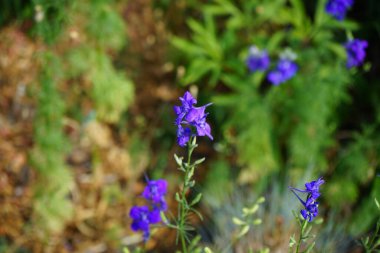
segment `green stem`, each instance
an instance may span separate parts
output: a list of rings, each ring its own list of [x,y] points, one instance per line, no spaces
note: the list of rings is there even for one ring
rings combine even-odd
[[[187,249],[186,244],[184,232],[181,232],[180,237],[181,237],[181,241],[183,252],[183,253],[187,253]]]
[[[299,253],[299,250],[302,243],[303,235],[304,232],[306,228],[307,224],[307,220],[305,219],[304,219],[302,224],[301,226],[301,230],[299,236],[299,238],[297,242],[296,252],[294,253]]]
[[[180,210],[179,215],[179,225],[180,229],[179,230],[179,234],[182,246],[182,249],[183,253],[187,253],[187,252],[186,237],[185,239],[186,233],[185,226],[186,218],[188,210],[188,204],[186,198],[186,193],[189,188],[189,181],[188,174],[189,176],[189,171],[191,168],[190,161],[191,163],[191,156],[195,146],[193,143],[193,138],[191,138],[188,143],[188,153],[187,162],[184,166],[185,173],[183,183],[181,194]]]
[[[353,38],[354,38],[351,30],[346,29],[346,36],[348,41],[353,40]]]
[[[378,236],[380,228],[380,219],[377,223],[375,231],[373,235],[368,244],[369,249],[368,250],[366,246],[366,252],[371,252],[376,249],[375,241]]]

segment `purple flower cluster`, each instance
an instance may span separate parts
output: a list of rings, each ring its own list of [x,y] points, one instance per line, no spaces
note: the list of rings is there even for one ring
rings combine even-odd
[[[333,16],[334,17],[338,20],[342,20],[345,18],[347,10],[352,7],[353,4],[353,0],[329,0],[326,4],[325,8],[326,12]]]
[[[345,46],[347,54],[347,65],[346,63],[347,68],[357,67],[358,66],[362,64],[365,58],[366,54],[365,50],[368,46],[368,42],[364,40],[355,39],[348,41],[345,45]]]
[[[167,192],[167,181],[163,179],[159,179],[157,180],[148,180],[148,183],[144,190],[142,194],[143,197],[149,201],[150,201],[153,206],[153,208],[162,211],[166,211],[167,209],[167,205],[165,200],[165,196]]]
[[[289,80],[290,79],[296,74],[298,70],[298,66],[297,65],[292,59],[286,58],[281,58],[278,63],[275,69],[270,72],[269,73],[267,77],[270,82],[274,85],[278,85]]]
[[[249,50],[249,54],[246,60],[246,64],[248,68],[251,72],[262,71],[266,71],[268,68],[270,64],[270,59],[268,54],[267,51],[263,50],[264,51],[259,50],[256,46],[251,46]]]
[[[208,104],[200,107],[193,106],[197,103],[197,100],[187,91],[184,96],[179,98],[182,103],[182,106],[174,106],[174,110],[177,116],[175,123],[178,127],[177,132],[177,140],[178,144],[182,147],[186,146],[186,145],[192,136],[208,136],[212,140],[211,130],[210,125],[206,122],[206,118],[208,114],[204,112],[207,106],[212,104]]]
[[[289,187],[303,205],[305,207],[300,212],[304,219],[310,222],[315,217],[318,215],[318,204],[317,199],[320,195],[319,189],[320,187],[324,182],[325,181],[321,178],[317,179],[319,180],[309,182],[305,184],[305,190],[301,190],[296,188],[290,187]],[[307,193],[307,197],[305,201],[304,201],[300,198],[296,192],[297,191],[303,193]]]
[[[278,85],[287,81],[293,77],[298,71],[298,67],[295,62],[296,56],[290,49],[287,49],[280,55],[280,59],[277,64],[275,68],[270,71],[267,76],[268,81],[274,85]],[[261,71],[262,72],[266,71],[269,67],[270,63],[270,59],[268,54],[266,50],[260,50],[255,46],[251,46],[249,50],[249,54],[247,59],[246,64],[248,68],[251,72]]]
[[[133,207],[132,207],[129,214],[133,221],[131,225],[131,229],[134,231],[139,231],[139,230],[143,231],[143,235],[144,241],[148,239],[150,235],[150,224],[154,224],[160,222],[161,220],[160,215],[160,211],[156,210],[150,210],[148,206],[135,206]]]
[[[150,224],[154,224],[161,221],[160,211],[167,211],[167,205],[165,200],[165,196],[167,192],[167,181],[162,179],[156,180],[148,180],[148,183],[143,192],[142,195],[145,199],[149,201],[150,206],[135,206],[131,208],[129,215],[133,220],[130,228],[134,231],[142,231],[144,240],[148,239],[150,235]]]

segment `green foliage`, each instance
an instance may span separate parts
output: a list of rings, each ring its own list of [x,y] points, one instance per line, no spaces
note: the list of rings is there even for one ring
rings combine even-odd
[[[177,233],[176,243],[177,245],[180,239],[182,249],[182,253],[192,252],[196,249],[198,249],[198,243],[193,241],[198,241],[201,239],[196,237],[191,242],[190,238],[190,231],[195,230],[189,222],[189,215],[192,213],[198,216],[203,221],[203,217],[200,212],[196,210],[196,205],[201,201],[202,197],[202,193],[198,193],[191,201],[186,197],[186,193],[192,189],[195,185],[195,181],[194,174],[198,166],[203,162],[204,162],[205,158],[202,158],[192,162],[192,155],[194,150],[198,145],[195,136],[191,136],[186,144],[187,148],[187,158],[179,157],[174,153],[174,158],[178,166],[178,170],[180,170],[184,175],[181,189],[175,193],[175,199],[178,203],[178,211],[177,218],[174,222],[176,223],[172,225],[161,211],[161,215],[162,219],[166,226],[176,229]]]
[[[37,36],[47,43],[52,44],[56,42],[64,29],[67,22],[67,13],[70,9],[70,7],[73,2],[72,0],[62,0],[58,1],[44,0],[34,0],[30,1],[16,0],[10,1],[0,1],[0,26],[5,23],[14,21],[19,22],[27,21],[33,23],[31,31],[32,34]]]
[[[0,13],[1,11],[0,18],[0,25],[4,25],[6,22],[10,22],[13,18],[17,19],[17,20],[25,18],[25,17],[27,13],[31,9],[29,3],[24,3],[27,1],[19,0],[14,0],[12,1],[1,1],[0,4]]]
[[[357,24],[348,20],[339,23],[324,11],[326,1],[319,0],[310,15],[310,10],[306,11],[305,2],[300,0],[242,1],[214,0],[202,5],[201,12],[202,19],[197,21],[187,18],[190,35],[187,39],[175,35],[171,41],[173,46],[182,52],[182,59],[185,63],[185,74],[179,77],[182,84],[202,83],[202,89],[208,90],[215,105],[223,108],[223,115],[214,119],[226,142],[232,147],[226,150],[234,150],[241,170],[238,182],[247,183],[256,182],[275,173],[288,174],[294,179],[308,175],[319,175],[330,169],[334,171],[334,175],[326,190],[326,201],[336,207],[340,207],[357,203],[362,185],[367,184],[374,177],[374,166],[378,165],[379,149],[377,145],[376,126],[371,125],[372,130],[365,130],[343,145],[338,137],[344,118],[340,114],[342,107],[350,105],[349,85],[352,80],[351,75],[355,72],[347,70],[345,65],[346,53],[342,45],[345,41],[335,36],[345,30],[348,34],[358,28]],[[245,65],[248,49],[252,44],[267,50],[274,65],[280,53],[287,48],[291,48],[298,56],[296,60],[299,70],[296,76],[278,87],[269,87],[263,73],[249,73]],[[374,216],[369,214],[368,222],[363,223],[360,231],[369,226]],[[330,154],[338,149],[339,153],[336,157]],[[368,206],[367,202],[361,207]]]
[[[229,119],[222,125],[229,141],[236,146],[240,165],[247,170],[242,175],[243,180],[251,181],[277,170],[283,161],[297,167],[314,167],[323,168],[326,164],[324,152],[333,142],[331,135],[335,128],[333,117],[337,106],[346,96],[345,89],[349,75],[343,66],[341,57],[336,58],[329,45],[333,45],[341,50],[344,48],[331,41],[331,32],[319,34],[321,24],[312,24],[306,15],[301,2],[294,0],[289,8],[283,0],[275,3],[254,3],[250,1],[237,6],[228,1],[218,0],[211,4],[206,5],[203,12],[204,24],[189,19],[189,26],[193,35],[189,40],[174,37],[172,41],[174,46],[183,51],[190,61],[186,73],[181,81],[185,84],[202,80],[204,75],[209,74],[208,84],[212,87],[217,83],[233,90],[228,94],[217,94],[213,100],[218,106],[226,106],[230,113],[225,117]],[[244,59],[248,48],[252,43],[273,53],[279,53],[281,45],[290,45],[299,55],[297,62],[301,67],[301,73],[295,78],[281,87],[262,92],[264,77],[262,73],[248,74],[245,68]],[[295,27],[286,34],[282,28],[271,32],[261,27],[268,25],[269,20],[277,25],[284,26],[291,24]],[[289,157],[281,157],[279,152],[283,144],[287,142]],[[241,33],[248,33],[249,36],[242,37]],[[338,70],[342,75],[332,75]],[[275,136],[279,142],[273,142]],[[279,15],[271,15],[278,11]],[[237,135],[229,134],[231,131]],[[330,38],[326,43],[325,38]],[[254,19],[251,13],[255,13]]]
[[[68,195],[73,184],[72,176],[65,165],[65,154],[67,151],[67,142],[63,134],[62,124],[64,111],[64,105],[56,86],[59,80],[56,74],[60,68],[59,61],[53,54],[47,53],[42,56],[42,65],[43,69],[40,78],[40,89],[38,93],[38,107],[34,123],[34,140],[35,144],[31,155],[32,163],[37,172],[37,182],[34,191],[34,213],[36,217],[36,222],[43,233],[60,232],[68,219],[70,219],[72,212],[72,205]]]
[[[308,221],[300,217],[300,215],[293,212],[294,217],[297,221],[299,228],[299,234],[298,239],[295,239],[295,235],[291,236],[289,243],[289,252],[300,253],[300,252],[307,253],[311,253],[315,245],[315,236],[311,234],[313,224],[320,224],[324,221],[321,219],[316,219],[315,221],[311,222]],[[304,248],[303,250],[301,249]]]
[[[126,34],[125,23],[122,18],[120,14],[114,9],[114,5],[111,5],[112,1],[102,0],[97,0],[93,1],[82,1],[78,2],[76,7],[83,17],[86,17],[85,26],[87,34],[91,37],[91,41],[95,43],[95,45],[104,49],[109,49],[120,50],[125,44],[126,38]]]
[[[248,207],[244,207],[242,210],[242,218],[234,217],[232,219],[233,223],[238,226],[239,226],[239,231],[236,237],[238,239],[242,237],[249,232],[249,230],[253,227],[251,226],[256,226],[262,223],[262,220],[259,218],[255,218],[256,214],[259,209],[261,204],[265,202],[265,198],[264,197],[260,197],[253,205]]]
[[[349,230],[352,234],[357,235],[364,232],[374,224],[379,217],[379,213],[377,209],[377,206],[373,203],[373,199],[380,196],[380,181],[379,177],[375,178],[372,186],[370,190],[370,195],[361,199],[359,208],[355,211],[352,217],[351,217]]]
[[[93,88],[91,96],[94,100],[96,107],[98,117],[107,122],[117,122],[119,119],[122,112],[124,112],[132,101],[133,95],[133,86],[131,81],[127,79],[124,75],[117,71],[113,68],[109,58],[103,54],[96,54],[94,57],[94,64],[90,65],[89,76],[93,83]]]
[[[214,205],[219,206],[224,203],[226,197],[232,192],[233,188],[233,182],[231,182],[231,176],[230,165],[226,161],[222,160],[218,160],[210,164],[210,169],[207,174],[207,176],[203,190],[204,193],[207,198],[207,202],[212,206]],[[220,191],[221,188],[224,191]]]
[[[32,14],[35,22],[34,33],[43,39],[47,44],[53,44],[59,36],[65,27],[66,22],[68,17],[67,12],[72,4],[72,0],[51,1],[52,0],[32,0],[33,5],[31,6],[32,10],[30,14]]]
[[[97,117],[105,122],[114,123],[118,122],[122,114],[128,107],[132,101],[134,91],[132,82],[120,71],[116,70],[110,57],[107,53],[107,50],[119,50],[124,46],[126,37],[124,23],[119,14],[110,5],[108,1],[95,1],[93,5],[89,2],[85,1],[76,4],[72,12],[80,17],[88,17],[84,24],[86,33],[92,43],[88,43],[84,46],[74,48],[67,53],[67,67],[66,72],[69,77],[74,78],[82,75],[88,78],[92,84],[92,88],[90,95],[94,102],[96,110]],[[70,18],[75,21],[77,17]]]
[[[363,131],[354,135],[354,141],[344,149],[341,152],[339,159],[339,163],[337,167],[336,177],[335,175],[327,186],[326,184],[326,193],[328,197],[329,204],[335,207],[338,207],[354,203],[358,198],[361,185],[368,184],[374,176],[375,170],[374,166],[378,163],[379,141],[376,132],[376,128],[372,127],[364,127]]]
[[[380,252],[380,219],[379,219],[376,224],[376,227],[374,231],[373,235],[369,236],[366,237],[361,239],[361,243],[364,248],[366,253],[371,253]],[[380,207],[379,203],[375,197],[375,202],[379,216],[380,216]]]

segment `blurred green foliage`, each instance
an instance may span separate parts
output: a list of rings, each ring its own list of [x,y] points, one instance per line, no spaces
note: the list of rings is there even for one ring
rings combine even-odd
[[[38,92],[38,108],[34,123],[35,135],[35,146],[32,152],[32,163],[38,172],[38,182],[35,189],[35,199],[33,203],[36,217],[35,221],[41,229],[42,237],[50,235],[48,233],[60,232],[68,219],[70,219],[72,214],[72,204],[68,197],[70,190],[73,186],[73,179],[71,174],[65,164],[65,156],[68,149],[68,143],[63,134],[63,126],[64,104],[57,89],[57,85],[59,78],[60,63],[59,58],[48,52],[43,55],[41,60],[44,67],[41,73],[40,80],[40,89]]]
[[[36,171],[36,182],[33,188],[33,215],[30,219],[30,231],[38,230],[34,236],[44,242],[51,240],[51,236],[61,234],[73,217],[74,211],[73,201],[70,196],[74,186],[73,174],[67,165],[66,159],[70,149],[69,141],[64,133],[63,124],[65,115],[73,111],[80,121],[86,117],[81,110],[80,101],[70,100],[71,93],[63,88],[63,84],[79,82],[90,82],[90,87],[81,99],[86,98],[92,102],[95,114],[101,122],[110,123],[117,123],[132,101],[134,91],[132,82],[121,70],[117,70],[113,63],[112,54],[123,49],[126,43],[126,31],[125,22],[117,10],[116,1],[99,0],[95,1],[64,1],[34,0],[32,1],[3,1],[0,5],[1,16],[0,25],[6,25],[14,21],[28,23],[28,33],[36,42],[44,45],[35,56],[34,60],[39,69],[39,78],[35,82],[36,86],[32,90],[37,102],[37,107],[34,122],[33,148],[30,153],[30,161],[32,166]],[[104,188],[103,199],[110,203],[121,198],[120,188],[114,185]],[[120,234],[120,224],[110,225],[105,236],[110,241],[119,239],[115,236]]]
[[[213,130],[222,133],[224,141],[232,146],[241,170],[238,180],[243,183],[253,183],[278,174],[295,179],[332,173],[325,190],[326,201],[337,209],[360,203],[360,208],[354,209],[354,215],[366,213],[367,221],[354,224],[352,229],[359,233],[370,227],[376,215],[365,200],[359,199],[362,189],[375,180],[375,169],[378,164],[379,151],[378,140],[378,121],[369,126],[360,126],[364,130],[349,132],[348,141],[339,139],[341,134],[345,134],[344,125],[345,118],[340,115],[342,108],[350,106],[350,89],[356,72],[345,68],[346,53],[343,44],[347,41],[340,36],[358,29],[358,24],[348,20],[341,22],[335,20],[324,12],[325,0],[319,0],[311,13],[304,5],[304,1],[299,0],[251,1],[240,1],[214,0],[196,8],[201,19],[187,18],[189,37],[173,36],[170,42],[184,56],[178,60],[185,65],[184,75],[180,77],[180,82],[185,85],[196,83],[211,96],[215,106],[224,109],[215,109],[219,114],[215,119]],[[289,47],[298,55],[296,62],[301,67],[295,78],[277,87],[271,87],[262,73],[249,73],[245,65],[248,49],[252,44],[268,51],[273,63],[280,52]],[[373,192],[378,188],[373,183]],[[227,149],[226,155],[231,153],[231,149]]]
[[[106,122],[114,123],[118,121],[122,113],[125,111],[132,101],[133,97],[133,83],[124,75],[113,67],[112,62],[104,51],[87,46],[73,49],[67,54],[68,66],[68,74],[74,78],[85,74],[90,80],[93,86],[90,96],[94,100],[96,107],[96,113],[99,119]]]
[[[69,77],[73,78],[77,78],[81,76],[87,76],[90,80],[93,86],[90,96],[94,100],[96,107],[96,113],[99,119],[107,122],[114,123],[118,121],[121,115],[127,108],[133,99],[133,84],[128,78],[114,67],[110,58],[107,54],[108,50],[120,51],[125,44],[126,40],[126,32],[124,22],[118,13],[111,6],[109,1],[98,0],[96,1],[83,1],[79,2],[75,5],[70,19],[73,25],[79,23],[83,25],[86,32],[88,42],[85,46],[75,47],[67,52],[67,72]]]

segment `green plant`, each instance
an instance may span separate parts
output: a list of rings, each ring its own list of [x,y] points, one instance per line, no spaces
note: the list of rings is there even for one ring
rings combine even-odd
[[[356,203],[359,189],[373,178],[379,155],[376,139],[377,123],[366,126],[359,125],[357,131],[346,130],[347,116],[341,112],[349,114],[351,99],[350,90],[357,89],[352,84],[358,71],[346,68],[346,53],[343,45],[347,39],[352,38],[352,32],[358,28],[357,24],[349,20],[337,21],[324,12],[326,1],[320,0],[311,10],[306,8],[303,1],[298,0],[252,1],[238,1],[217,0],[203,4],[200,13],[203,18],[199,20],[188,18],[187,22],[190,33],[189,37],[173,36],[171,41],[173,46],[182,52],[180,63],[185,65],[184,75],[178,75],[182,84],[202,83],[201,89],[210,96],[217,107],[218,117],[214,117],[214,124],[219,126],[223,142],[229,146],[224,154],[235,157],[240,170],[238,183],[257,183],[265,178],[289,175],[292,180],[307,175],[319,175],[327,172],[335,174],[326,190],[326,201],[335,206],[349,205]],[[273,62],[285,48],[290,48],[299,56],[295,60],[300,69],[293,78],[280,86],[271,86],[262,72],[249,73],[245,63],[250,45],[267,50]],[[368,210],[368,200],[353,212],[355,217],[366,210],[368,221],[356,226],[357,234],[369,227],[374,217]],[[340,134],[346,135],[348,131],[348,137],[341,139]]]
[[[73,179],[71,174],[65,164],[65,155],[68,150],[68,144],[63,132],[63,126],[64,104],[57,89],[57,85],[60,79],[56,74],[60,68],[60,63],[58,58],[50,52],[46,52],[41,58],[42,70],[39,81],[40,83],[40,88],[38,92],[38,107],[34,123],[34,147],[31,154],[32,163],[37,172],[37,181],[34,190],[34,211],[36,226],[38,226],[43,236],[47,236],[51,233],[58,233],[62,231],[66,221],[70,219],[72,214],[72,202],[67,198],[73,185]]]
[[[126,42],[126,35],[124,22],[116,10],[108,1],[98,0],[93,3],[86,1],[82,1],[77,3],[73,6],[72,13],[70,17],[71,23],[82,23],[81,31],[87,36],[90,42],[68,50],[66,54],[67,64],[66,72],[69,78],[74,78],[83,77],[88,78],[92,85],[89,95],[94,102],[94,106],[96,110],[96,116],[101,120],[110,123],[114,123],[118,122],[121,116],[126,110],[133,100],[133,96],[134,90],[132,81],[121,71],[117,70],[108,51],[120,51]],[[84,16],[86,19],[82,20]]]
[[[379,219],[376,224],[376,227],[372,235],[361,239],[361,243],[366,253],[371,253],[380,252],[380,219]],[[375,199],[375,203],[377,207],[379,212],[380,212],[380,205],[376,198]]]

